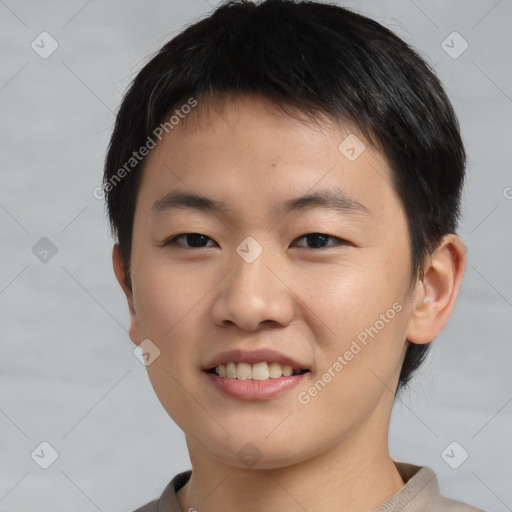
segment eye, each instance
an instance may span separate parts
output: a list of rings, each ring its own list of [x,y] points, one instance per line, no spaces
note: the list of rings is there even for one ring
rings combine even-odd
[[[178,242],[178,240],[183,239],[191,245],[184,247],[192,249],[197,248],[202,248],[207,247],[203,244],[208,240],[213,240],[207,236],[203,234],[197,233],[183,233],[175,236],[169,239],[162,244],[162,246],[170,246],[175,245],[182,246]]]
[[[297,240],[304,239],[311,243],[313,247],[306,247],[311,249],[315,249],[332,246],[333,244],[326,245],[329,239],[334,240],[338,243],[333,245],[347,244],[348,242],[338,237],[321,233],[309,233],[298,238]]]
[[[174,246],[183,247],[187,249],[199,249],[208,247],[212,247],[212,245],[206,245],[208,240],[213,241],[210,237],[200,233],[183,233],[174,236],[163,243],[162,246]],[[312,249],[319,249],[332,246],[348,244],[348,242],[338,237],[321,233],[308,233],[296,239],[297,240],[305,239],[307,244],[312,246],[305,248]],[[181,239],[186,241],[185,245],[179,242]],[[332,244],[328,244],[329,239],[335,242]]]

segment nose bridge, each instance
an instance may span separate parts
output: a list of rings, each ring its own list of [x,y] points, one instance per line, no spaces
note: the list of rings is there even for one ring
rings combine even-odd
[[[279,266],[277,258],[273,256],[268,247],[264,247],[252,237],[248,237],[236,247],[236,252],[232,257],[233,267],[221,284],[220,292],[216,297],[213,312],[216,324],[234,323],[247,330],[255,329],[261,322],[271,321],[284,325],[290,322],[293,317],[293,307],[289,291],[277,276]]]
[[[266,288],[272,287],[272,283],[269,282],[271,275],[272,275],[268,267],[272,267],[272,262],[277,258],[273,258],[267,243],[266,250],[257,242],[251,236],[240,244],[236,249],[236,256],[233,257],[234,268],[231,277],[233,286],[235,291],[244,291],[246,292],[251,290],[257,294],[264,296],[266,292]]]

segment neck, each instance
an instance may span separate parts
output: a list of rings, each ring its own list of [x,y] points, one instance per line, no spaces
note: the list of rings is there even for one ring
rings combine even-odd
[[[182,511],[197,510],[204,512],[219,512],[228,509],[249,512],[259,512],[265,510],[279,510],[283,512],[302,510],[317,512],[328,510],[349,510],[353,512],[366,512],[374,509],[399,491],[404,483],[388,451],[386,430],[384,439],[372,442],[368,432],[363,428],[358,430],[357,436],[348,436],[317,455],[297,464],[270,469],[252,469],[240,468],[224,464],[206,454],[200,446],[187,438],[193,468],[190,480],[176,493]]]

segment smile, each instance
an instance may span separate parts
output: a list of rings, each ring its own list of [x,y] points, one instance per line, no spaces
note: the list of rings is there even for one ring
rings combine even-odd
[[[210,369],[209,373],[214,373],[219,376],[230,379],[264,381],[270,379],[275,379],[283,377],[288,377],[294,375],[299,375],[310,371],[307,369],[295,369],[289,365],[283,365],[277,362],[260,362],[255,364],[251,364],[243,362],[229,362],[226,364],[220,364],[214,368]]]

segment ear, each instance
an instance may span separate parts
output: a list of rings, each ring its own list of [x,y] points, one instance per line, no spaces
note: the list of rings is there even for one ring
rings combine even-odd
[[[446,324],[453,310],[466,267],[466,248],[461,239],[456,234],[450,234],[445,236],[435,251],[429,258],[425,269],[424,276],[419,282],[413,294],[411,315],[406,333],[406,338],[413,343],[424,344],[431,342],[437,337]]]
[[[130,317],[130,327],[129,332],[130,338],[134,344],[139,345],[143,339],[140,336],[140,326],[135,307],[132,288],[127,284],[126,273],[119,245],[117,242],[113,247],[112,256],[113,266],[115,275],[127,299]]]

